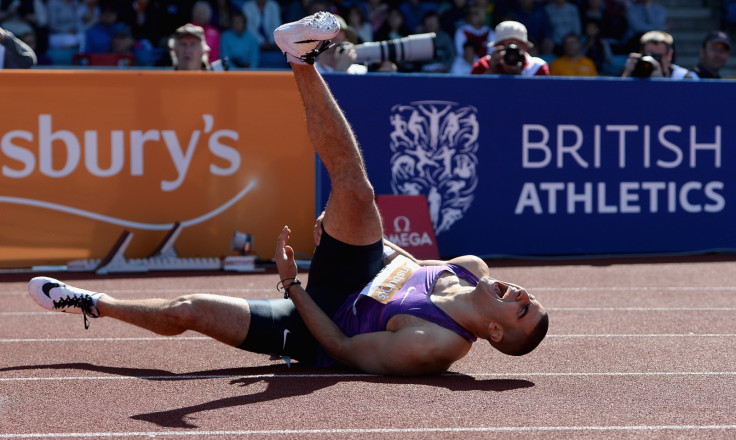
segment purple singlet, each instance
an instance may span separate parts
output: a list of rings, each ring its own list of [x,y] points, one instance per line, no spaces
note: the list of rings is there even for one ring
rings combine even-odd
[[[474,342],[476,337],[460,325],[431,301],[430,295],[439,276],[446,271],[453,273],[474,286],[478,284],[478,278],[468,270],[460,266],[451,264],[436,266],[419,267],[407,261],[392,271],[389,265],[375,278],[379,279],[388,268],[390,273],[384,277],[382,286],[373,285],[349,297],[332,319],[348,336],[359,334],[386,330],[387,322],[394,316],[400,314],[412,315],[451,330],[470,342]]]

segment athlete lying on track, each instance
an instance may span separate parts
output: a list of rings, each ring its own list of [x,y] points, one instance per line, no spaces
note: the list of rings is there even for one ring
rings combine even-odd
[[[87,325],[87,317],[110,317],[165,335],[175,335],[191,329],[227,344],[253,352],[283,356],[320,367],[341,363],[372,374],[415,375],[442,373],[464,356],[478,338],[487,340],[502,353],[520,356],[533,350],[547,334],[548,316],[541,304],[522,287],[490,278],[488,266],[477,256],[465,256],[446,261],[418,261],[395,246],[386,244],[396,252],[384,260],[383,228],[360,150],[350,127],[327,86],[313,65],[314,59],[340,30],[336,18],[328,13],[319,13],[275,29],[275,40],[291,64],[304,105],[310,139],[328,171],[333,185],[328,203],[315,231],[318,243],[311,264],[306,290],[298,279],[293,249],[288,245],[291,231],[285,226],[278,238],[275,259],[286,298],[253,300],[206,294],[185,295],[174,299],[122,299],[69,286],[51,278],[37,277],[30,281],[29,292],[46,309],[83,314]],[[283,172],[288,175],[290,165],[286,163]]]

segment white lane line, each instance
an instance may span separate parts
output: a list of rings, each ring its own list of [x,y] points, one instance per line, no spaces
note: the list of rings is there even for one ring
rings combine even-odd
[[[171,337],[155,336],[153,337],[111,337],[77,338],[16,338],[0,339],[0,343],[65,343],[88,342],[120,342],[141,341],[160,342],[188,340],[193,341],[214,340],[205,336],[194,336],[190,337],[180,336]],[[685,334],[553,334],[545,336],[548,338],[682,338],[731,338],[736,337],[736,334],[731,333],[719,334],[714,333],[706,334],[687,333]]]
[[[729,338],[736,337],[736,334],[732,334],[728,333],[724,334],[704,334],[688,333],[686,334],[565,334],[547,335],[546,338],[678,338],[682,337],[687,338],[696,338],[700,337],[709,338]]]
[[[694,291],[725,292],[731,292],[736,291],[736,286],[591,286],[587,287],[581,286],[562,287],[558,286],[548,286],[546,287],[528,287],[527,291],[581,291],[585,292],[590,291],[624,291],[628,292],[647,291],[680,291],[689,292]]]
[[[474,427],[424,428],[380,428],[366,429],[362,428],[332,429],[280,430],[207,431],[160,431],[138,432],[102,432],[80,433],[52,433],[0,434],[0,439],[5,438],[89,438],[173,436],[177,437],[222,436],[272,435],[282,437],[286,436],[327,434],[340,435],[376,434],[445,433],[495,433],[512,432],[523,433],[546,432],[584,432],[588,431],[603,432],[642,431],[646,432],[667,431],[713,431],[736,430],[736,425],[639,425],[635,426],[542,426]]]
[[[546,307],[547,311],[563,312],[572,311],[599,312],[615,312],[619,311],[632,312],[680,312],[684,311],[699,312],[731,312],[736,311],[736,307]],[[15,312],[0,312],[0,316],[37,316],[49,315],[64,316],[57,312],[47,311],[19,311]]]
[[[118,295],[132,295],[130,294],[153,295],[180,294],[196,293],[229,294],[252,293],[260,293],[265,292],[270,293],[274,293],[276,289],[266,288],[208,288],[178,288],[156,289],[137,289],[115,290],[106,290],[103,292],[113,296]],[[0,296],[27,296],[28,294],[25,285],[21,288],[13,291],[0,291]]]
[[[566,287],[560,286],[534,287],[524,286],[531,292],[544,291],[555,292],[560,291],[565,292],[569,291],[580,292],[603,292],[607,291],[616,292],[623,291],[628,292],[643,291],[666,292],[683,292],[704,291],[720,293],[730,293],[736,291],[736,286],[615,286],[570,286]],[[267,288],[178,288],[144,289],[107,290],[104,292],[113,295],[142,294],[150,295],[178,293],[195,293],[199,292],[228,294],[229,293],[242,293],[273,292],[273,289]],[[9,291],[0,291],[0,296],[5,295],[28,295],[24,285],[21,289]]]
[[[214,341],[214,339],[203,336],[197,336],[187,337],[183,336],[169,337],[158,336],[156,337],[110,337],[88,338],[30,338],[8,339],[0,339],[0,343],[29,343],[33,342],[40,343],[63,343],[86,342],[127,342],[131,341],[162,342],[170,341],[193,340],[197,341],[202,340],[210,340]]]
[[[664,312],[677,311],[714,311],[718,312],[725,311],[736,311],[736,307],[556,307],[546,307],[546,311],[600,311],[604,312],[617,311],[628,311],[643,312],[660,311]]]
[[[41,376],[0,378],[0,382],[28,382],[51,381],[115,381],[138,380],[156,381],[173,380],[188,380],[229,379],[233,378],[244,379],[280,379],[284,380],[328,378],[339,379],[362,378],[376,377],[376,375],[357,373],[340,373],[336,374],[269,374],[247,375],[230,374],[226,375],[160,375],[136,376],[132,375],[120,376]],[[698,371],[668,372],[548,372],[498,373],[448,373],[440,376],[447,377],[502,378],[551,377],[631,377],[692,376],[696,377],[731,376],[736,376],[736,371]]]

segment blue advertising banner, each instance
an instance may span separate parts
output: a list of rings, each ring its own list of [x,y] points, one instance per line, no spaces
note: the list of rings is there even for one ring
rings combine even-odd
[[[524,255],[535,256],[562,255],[699,252],[736,249],[736,135],[731,107],[736,100],[736,83],[725,81],[694,81],[603,79],[381,75],[356,76],[334,74],[325,76],[354,130],[364,152],[368,172],[377,194],[426,194],[441,255],[475,254],[482,256]],[[329,192],[329,181],[323,168],[319,177],[317,203],[320,210]]]

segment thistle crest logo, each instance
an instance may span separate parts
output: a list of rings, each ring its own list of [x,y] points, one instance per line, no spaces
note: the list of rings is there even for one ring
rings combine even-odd
[[[393,154],[390,161],[392,179],[391,184],[394,194],[426,194],[429,206],[430,216],[436,235],[448,231],[455,222],[462,218],[474,199],[473,192],[477,185],[477,170],[478,162],[476,154],[478,147],[479,127],[476,108],[472,106],[461,106],[457,103],[445,101],[417,101],[408,105],[398,104],[392,107],[390,117],[392,127],[390,148]]]

